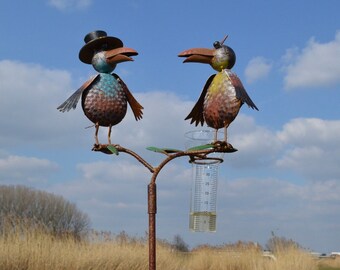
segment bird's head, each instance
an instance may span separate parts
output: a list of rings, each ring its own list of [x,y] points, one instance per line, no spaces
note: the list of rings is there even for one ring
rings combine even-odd
[[[95,53],[92,59],[92,64],[95,70],[99,72],[108,73],[112,72],[115,68],[117,64],[122,62],[129,61],[133,61],[132,55],[133,56],[138,55],[138,52],[131,48],[121,47],[109,50],[101,50]]]
[[[193,48],[182,52],[177,56],[182,57],[187,57],[183,62],[185,63],[190,62],[196,62],[201,63],[210,64],[215,70],[220,71],[224,69],[231,69],[234,65],[236,61],[236,57],[235,53],[233,49],[223,44],[228,36],[224,36],[226,37],[220,42],[220,41],[213,42],[214,49],[200,48]]]

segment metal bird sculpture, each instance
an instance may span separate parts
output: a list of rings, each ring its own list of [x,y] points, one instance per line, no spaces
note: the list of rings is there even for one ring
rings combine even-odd
[[[217,41],[213,43],[214,49],[200,48],[194,48],[181,52],[178,56],[187,58],[182,62],[196,62],[209,64],[219,73],[211,75],[207,81],[197,102],[185,120],[191,119],[191,123],[199,124],[203,125],[205,121],[208,126],[215,129],[214,142],[217,142],[217,133],[218,129],[224,128],[224,139],[223,143],[233,150],[232,144],[227,143],[227,129],[230,124],[236,117],[242,105],[245,103],[253,109],[258,109],[247,93],[240,80],[231,70],[236,61],[236,56],[234,51],[229,47],[223,44],[228,36],[226,36],[221,42]]]
[[[98,74],[87,81],[73,94],[63,103],[57,109],[62,112],[69,111],[76,108],[78,101],[82,96],[82,108],[87,118],[95,124],[95,137],[96,145],[99,145],[98,132],[100,126],[109,127],[108,134],[108,142],[111,146],[111,128],[122,121],[126,114],[127,110],[127,102],[131,108],[136,120],[142,119],[142,107],[133,96],[124,82],[117,74],[111,73],[115,68],[117,64],[126,61],[133,61],[132,56],[139,55],[134,49],[123,47],[122,41],[115,37],[109,37],[105,31],[95,31],[86,35],[84,39],[86,44],[82,47],[79,53],[79,59],[86,64],[91,64],[98,73]]]

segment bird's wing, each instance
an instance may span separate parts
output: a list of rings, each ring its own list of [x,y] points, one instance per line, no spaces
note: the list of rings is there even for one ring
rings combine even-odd
[[[253,109],[254,109],[258,110],[257,106],[256,106],[247,93],[242,83],[236,74],[229,70],[226,70],[227,73],[231,81],[233,86],[235,87],[236,95],[237,99],[241,100],[242,103],[246,103],[247,105]]]
[[[72,110],[70,109],[75,109],[79,100],[80,96],[82,95],[83,91],[93,84],[100,75],[98,73],[97,75],[91,78],[87,81],[78,89],[63,103],[57,108],[59,111],[64,112]]]
[[[190,125],[191,124],[195,122],[195,126],[196,126],[200,123],[202,127],[204,123],[203,108],[204,102],[207,91],[212,81],[216,75],[217,74],[214,74],[210,76],[206,83],[198,100],[189,114],[185,119],[186,120],[191,119]]]
[[[137,121],[141,119],[142,119],[143,112],[142,110],[144,109],[142,105],[140,105],[129,90],[127,86],[124,82],[117,74],[113,73],[111,74],[115,77],[122,87],[126,95],[127,99],[128,102],[132,110],[136,120]]]

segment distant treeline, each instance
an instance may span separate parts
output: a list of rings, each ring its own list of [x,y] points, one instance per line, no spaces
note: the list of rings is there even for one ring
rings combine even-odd
[[[69,235],[79,238],[88,232],[90,221],[89,217],[78,209],[74,203],[70,203],[61,196],[19,185],[15,186],[10,186],[0,185],[0,233],[4,234],[12,232],[14,230],[20,230],[21,226],[42,229],[56,236]]]

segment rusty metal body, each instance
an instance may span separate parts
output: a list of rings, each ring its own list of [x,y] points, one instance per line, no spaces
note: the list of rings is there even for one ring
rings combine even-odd
[[[82,98],[82,108],[87,118],[95,124],[96,128],[95,136],[96,144],[99,144],[98,137],[97,138],[99,126],[105,126],[109,127],[108,138],[110,144],[111,127],[121,122],[125,116],[127,111],[127,104],[129,104],[134,114],[136,121],[142,118],[142,107],[133,96],[124,82],[117,74],[111,73],[115,68],[117,64],[126,61],[132,61],[131,56],[139,54],[134,49],[123,47],[123,43],[118,38],[112,37],[108,37],[104,31],[97,31],[87,34],[84,39],[86,43],[81,49],[79,53],[79,57],[82,62],[92,65],[98,74],[86,82],[62,104],[57,108],[62,112],[68,111],[75,108],[81,96]]]
[[[195,48],[183,51],[177,56],[181,57],[185,57],[184,63],[191,62],[196,62],[208,64],[219,73],[213,74],[207,81],[198,100],[185,120],[189,120],[197,126],[199,124],[203,125],[206,122],[208,126],[216,130],[215,137],[215,142],[217,139],[217,130],[224,127],[224,141],[227,142],[227,128],[230,124],[237,116],[241,106],[245,103],[253,109],[259,110],[258,109],[247,93],[237,75],[231,71],[236,61],[236,56],[233,50],[229,47],[223,44],[226,38],[226,36],[221,43],[217,41],[214,44],[215,49],[199,48]]]
[[[208,88],[204,99],[203,108],[203,115],[204,119],[208,126],[215,129],[219,129],[228,126],[236,117],[242,105],[241,100],[237,98],[236,88],[242,86],[240,81],[234,73],[229,70],[223,70],[214,76],[214,78]]]
[[[85,90],[82,95],[82,106],[84,113],[91,122],[97,123],[101,126],[106,126],[115,125],[122,121],[126,114],[127,108],[127,98],[125,93],[122,87],[112,74],[100,73],[97,80],[91,87],[89,87]]]

